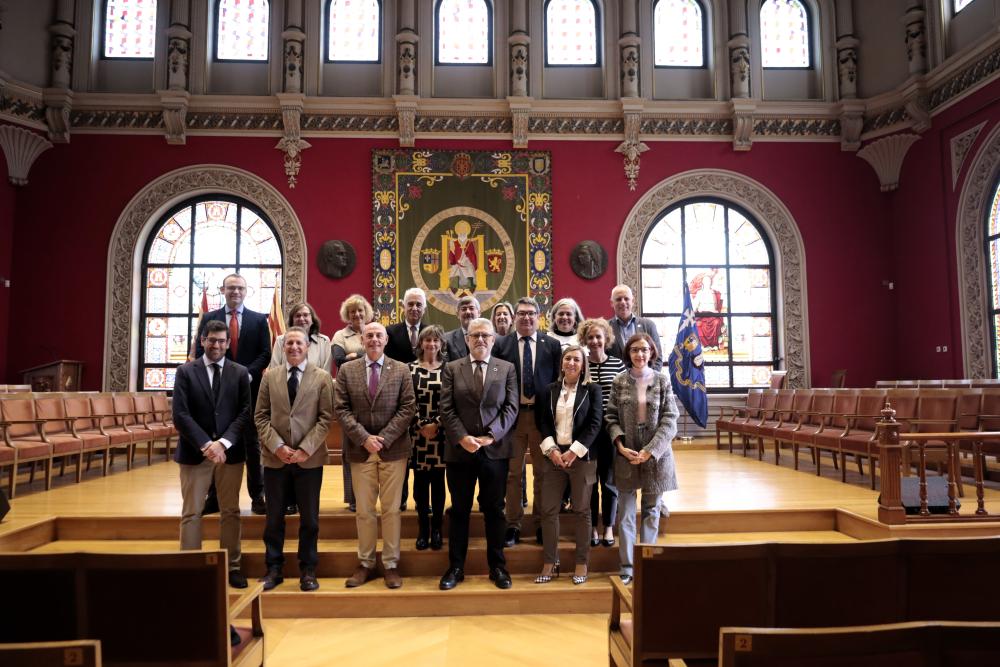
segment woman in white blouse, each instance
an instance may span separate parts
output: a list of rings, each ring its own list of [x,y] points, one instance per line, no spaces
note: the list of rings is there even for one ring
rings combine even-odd
[[[581,584],[587,581],[590,544],[591,513],[590,504],[592,488],[596,480],[597,457],[590,457],[590,448],[602,426],[602,401],[600,385],[589,379],[587,353],[580,346],[572,345],[563,350],[560,362],[561,372],[558,380],[542,390],[536,400],[536,422],[543,439],[540,446],[546,459],[542,468],[541,503],[541,518],[544,558],[543,570],[534,583],[546,583],[559,574],[558,551],[559,513],[565,487],[570,486],[576,548],[573,584]]]

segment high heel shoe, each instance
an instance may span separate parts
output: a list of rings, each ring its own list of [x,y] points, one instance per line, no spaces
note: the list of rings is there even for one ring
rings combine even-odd
[[[601,544],[606,547],[612,547],[614,546],[616,541],[614,537],[610,537],[612,538],[603,539],[601,540]]]
[[[534,583],[538,584],[542,584],[549,583],[551,580],[559,577],[559,564],[557,563],[553,565],[551,570],[549,574],[541,574],[535,578]]]
[[[588,578],[588,574],[585,570],[584,574],[580,575],[574,573],[572,577],[572,583],[575,585],[580,585],[586,583]]]
[[[590,543],[591,547],[595,547],[601,544],[601,540],[599,537],[593,536],[592,536],[590,540]]]

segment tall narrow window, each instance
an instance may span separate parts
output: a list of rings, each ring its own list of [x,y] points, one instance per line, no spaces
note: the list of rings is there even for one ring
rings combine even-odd
[[[807,68],[811,66],[810,32],[809,15],[805,4],[799,0],[764,0],[760,10],[760,22],[762,53],[762,67],[767,68]]]
[[[547,65],[567,65],[586,66],[599,64],[599,37],[597,8],[593,0],[547,0],[544,11],[545,31],[545,56]]]
[[[991,338],[992,343],[993,377],[1000,377],[1000,184],[995,189],[986,224],[986,251],[988,259],[989,285],[990,291],[989,310],[992,333]]]
[[[956,14],[974,1],[972,0],[954,0],[954,6],[953,13]]]
[[[654,65],[658,67],[703,67],[705,63],[705,37],[706,33],[704,12],[698,0],[657,0],[654,9]]]
[[[157,4],[155,0],[106,0],[104,19],[103,45],[104,58],[153,59],[154,55]]]
[[[328,4],[327,19],[327,60],[343,62],[380,62],[381,33],[380,0],[330,0]]]
[[[269,5],[268,0],[219,0],[216,9],[216,35],[215,44],[217,60],[263,61],[268,60]]]
[[[144,255],[141,311],[142,341],[139,382],[142,390],[172,390],[176,367],[185,361],[191,351],[202,311],[216,309],[224,305],[224,296],[220,289],[225,275],[236,272],[247,280],[246,307],[259,312],[269,312],[275,288],[282,283],[282,250],[273,228],[260,211],[242,199],[225,196],[207,196],[185,202],[165,215],[151,234]]]
[[[436,64],[492,64],[492,8],[488,0],[438,0],[435,16],[436,36]]]
[[[640,278],[643,314],[654,318],[660,332],[675,332],[683,307],[683,289],[688,289],[696,314],[696,324],[704,353],[707,385],[710,391],[724,391],[767,385],[778,358],[774,259],[767,238],[756,223],[740,209],[720,201],[703,199],[683,202],[667,210],[650,229],[641,251]],[[672,346],[672,337],[665,333],[664,347]]]

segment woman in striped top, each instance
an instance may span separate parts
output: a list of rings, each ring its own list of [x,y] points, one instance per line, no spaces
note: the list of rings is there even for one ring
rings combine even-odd
[[[609,548],[615,544],[613,528],[617,516],[618,491],[614,484],[613,468],[614,452],[607,431],[603,428],[592,446],[592,451],[596,451],[598,484],[594,485],[591,498],[592,547],[601,544]],[[602,387],[603,407],[606,408],[614,378],[626,369],[624,361],[606,353],[613,340],[611,328],[605,319],[585,319],[578,328],[578,338],[588,351],[589,368],[591,379]]]

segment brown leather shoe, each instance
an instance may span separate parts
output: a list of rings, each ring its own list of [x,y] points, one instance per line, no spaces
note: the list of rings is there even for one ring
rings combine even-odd
[[[373,578],[373,574],[372,570],[360,564],[350,578],[346,580],[345,585],[346,587],[351,588],[358,587],[366,583]]]
[[[399,589],[403,584],[402,578],[398,572],[398,568],[385,569],[384,579],[386,587],[390,589]]]

